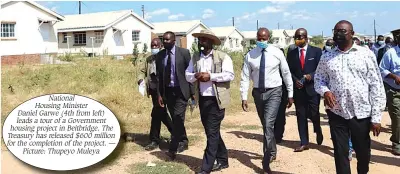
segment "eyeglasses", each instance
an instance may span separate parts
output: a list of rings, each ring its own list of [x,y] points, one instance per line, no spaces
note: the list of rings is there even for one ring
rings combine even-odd
[[[348,34],[348,33],[353,31],[353,30],[339,29],[332,29],[333,34],[341,33],[344,34]]]

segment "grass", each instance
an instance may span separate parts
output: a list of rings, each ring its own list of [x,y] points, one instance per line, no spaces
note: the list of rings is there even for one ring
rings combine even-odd
[[[138,163],[130,165],[126,170],[126,172],[133,174],[162,174],[166,173],[177,174],[187,174],[191,173],[190,168],[185,165],[185,164],[173,162],[155,161],[157,162],[152,162],[157,165],[153,167],[148,167],[146,162]]]

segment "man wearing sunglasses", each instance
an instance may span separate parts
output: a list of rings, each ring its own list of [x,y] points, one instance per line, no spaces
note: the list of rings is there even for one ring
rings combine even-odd
[[[337,46],[332,52],[322,55],[314,77],[316,91],[323,96],[327,105],[327,113],[329,120],[330,130],[334,147],[334,156],[336,169],[336,173],[345,174],[351,173],[348,157],[349,147],[348,141],[350,135],[353,147],[357,155],[357,173],[364,174],[368,173],[371,154],[371,145],[370,130],[372,130],[374,136],[378,136],[380,132],[382,113],[385,106],[386,100],[382,78],[377,64],[375,55],[369,50],[363,47],[354,44],[352,39],[354,35],[353,26],[349,21],[343,20],[338,22],[333,30],[334,40]]]
[[[392,135],[390,139],[392,142],[392,153],[395,155],[400,155],[400,95],[400,67],[399,69],[400,61],[400,29],[392,31],[395,41],[394,47],[389,49],[384,55],[380,64],[380,68],[382,76],[385,82],[385,86],[387,90],[386,92],[388,105],[388,111],[391,118],[392,126],[391,124],[392,130]]]

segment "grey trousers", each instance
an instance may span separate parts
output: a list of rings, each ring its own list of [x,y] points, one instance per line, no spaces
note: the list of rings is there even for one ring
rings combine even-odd
[[[275,138],[274,135],[274,126],[275,122],[278,112],[281,100],[282,92],[282,86],[268,89],[260,89],[254,88],[252,92],[252,96],[253,96],[259,117],[263,127],[263,150],[264,154],[263,161],[263,169],[266,170],[270,169],[269,166],[271,154],[273,152],[275,156],[277,151]]]

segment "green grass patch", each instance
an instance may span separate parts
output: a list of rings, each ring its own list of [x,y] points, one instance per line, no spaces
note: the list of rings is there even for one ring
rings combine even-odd
[[[125,171],[131,174],[164,174],[168,173],[173,174],[187,174],[191,173],[190,168],[183,164],[174,162],[157,161],[152,163],[156,164],[156,166],[152,167],[148,167],[146,162],[134,164],[130,165]]]

